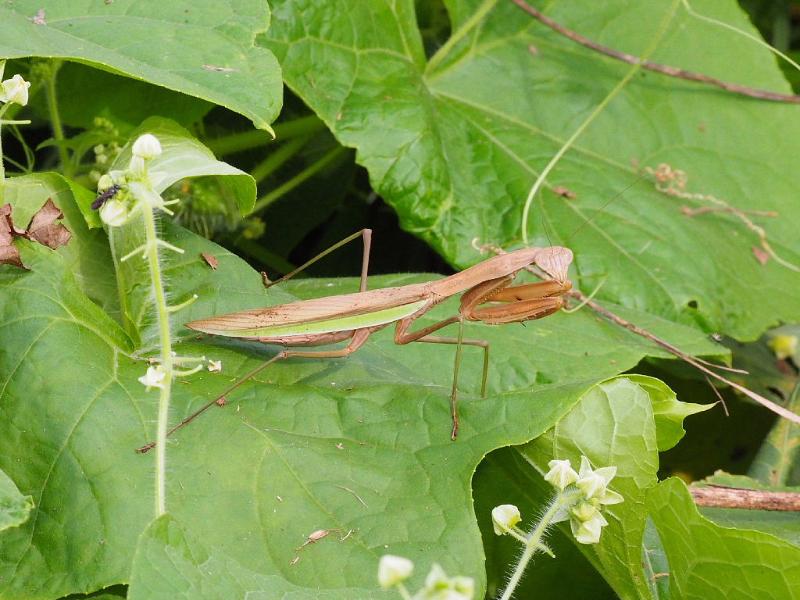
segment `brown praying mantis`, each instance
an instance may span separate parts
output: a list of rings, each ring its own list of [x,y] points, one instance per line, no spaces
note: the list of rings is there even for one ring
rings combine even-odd
[[[346,357],[359,349],[373,332],[396,322],[394,342],[401,345],[417,342],[457,345],[450,401],[452,422],[451,439],[456,439],[459,427],[457,399],[459,370],[462,345],[483,347],[484,353],[481,393],[485,397],[488,374],[489,346],[488,341],[463,338],[464,321],[476,321],[488,324],[505,324],[537,319],[553,314],[565,306],[564,296],[573,286],[566,276],[573,257],[572,251],[561,246],[526,248],[495,256],[456,274],[430,282],[367,291],[367,279],[372,230],[364,229],[343,240],[268,286],[288,279],[329,253],[360,236],[364,246],[359,292],[301,301],[232,313],[189,322],[185,327],[205,333],[275,344],[289,348],[327,345],[350,340],[345,347],[328,350],[307,350],[285,349],[243,377],[216,398],[172,428],[170,434],[187,424],[240,385],[274,362],[288,358],[331,358]],[[412,323],[433,307],[456,294],[463,294],[457,314],[416,331],[409,331]],[[552,279],[512,286],[517,273],[534,264]],[[435,332],[454,323],[459,323],[458,337],[435,336]],[[142,453],[153,447],[152,443],[139,449]]]

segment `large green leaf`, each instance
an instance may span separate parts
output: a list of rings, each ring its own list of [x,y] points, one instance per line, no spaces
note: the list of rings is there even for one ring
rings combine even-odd
[[[303,588],[289,584],[286,580],[278,576],[265,576],[246,569],[226,555],[218,555],[207,550],[201,542],[188,539],[181,525],[169,515],[165,515],[152,522],[140,537],[134,560],[128,598],[132,600],[176,600],[180,599],[227,600],[238,598],[250,600],[298,600],[309,597]],[[317,598],[340,598],[344,596],[319,592]]]
[[[456,443],[449,440],[448,392],[453,350],[429,345],[393,346],[390,331],[381,332],[360,351],[345,361],[297,360],[281,363],[229,396],[226,408],[215,408],[176,436],[168,451],[168,507],[194,540],[254,573],[278,576],[309,591],[336,590],[341,598],[354,597],[343,588],[358,588],[360,598],[376,595],[375,569],[380,555],[387,552],[413,557],[421,579],[432,561],[441,562],[448,572],[472,575],[482,581],[483,558],[470,495],[470,477],[481,458],[493,448],[528,441],[552,426],[596,380],[629,368],[653,350],[642,341],[583,312],[555,316],[521,327],[470,326],[466,335],[487,338],[494,344],[489,398],[478,398],[480,353],[466,352],[461,384],[462,432]],[[121,328],[85,297],[60,254],[20,241],[23,258],[30,271],[0,266],[0,329],[4,342],[0,358],[0,466],[37,505],[27,523],[6,532],[0,562],[0,597],[33,599],[89,591],[127,580],[137,538],[152,518],[153,457],[132,452],[153,437],[156,397],[137,381],[148,365],[131,357],[131,344]],[[185,320],[287,300],[288,293],[263,289],[260,276],[234,255],[179,228],[165,227],[164,236],[187,252],[167,258],[170,287],[176,299],[192,291],[201,297],[179,317]],[[173,422],[195,410],[272,352],[252,344],[208,340],[198,343],[188,330],[175,329],[186,340],[175,348],[182,355],[201,355],[223,361],[222,373],[202,373],[174,385]],[[715,353],[717,347],[691,331],[651,317],[645,325],[698,353]],[[357,286],[351,280],[337,286],[308,280],[294,286],[305,295],[318,296]],[[298,551],[307,535],[318,529],[331,529],[331,535]],[[420,321],[423,326],[455,309],[451,301]],[[211,252],[220,262],[215,272],[201,259],[200,252]],[[378,286],[411,281],[411,277],[380,278]]]
[[[357,160],[369,170],[373,186],[397,209],[403,227],[420,235],[458,267],[478,261],[472,239],[506,245],[519,241],[523,200],[549,159],[632,68],[579,46],[539,24],[507,0],[447,0],[454,35],[427,61],[410,0],[376,0],[372,2],[275,0],[273,26],[262,40],[281,60],[286,83],[312,107],[344,145],[357,148]],[[796,273],[772,260],[763,266],[752,256],[759,239],[734,215],[719,212],[689,218],[680,211],[688,201],[656,191],[653,179],[638,179],[641,168],[667,163],[688,174],[688,192],[711,195],[738,208],[778,211],[779,219],[761,219],[773,248],[785,259],[800,265],[800,216],[795,199],[800,179],[790,151],[775,153],[775,139],[800,139],[800,115],[795,106],[754,100],[665,76],[641,73],[632,79],[601,113],[547,178],[548,187],[534,205],[528,233],[536,244],[561,243],[576,251],[577,281],[587,292],[603,281],[599,297],[675,320],[696,321],[707,331],[722,331],[739,338],[754,338],[771,323],[800,319],[800,293]],[[782,91],[789,89],[769,52],[731,32],[690,17],[676,0],[637,3],[617,0],[610,2],[549,2],[546,14],[599,43],[639,55],[656,43],[652,59],[732,81]],[[755,32],[733,0],[694,1],[695,8],[750,32]],[[572,201],[551,191],[564,185],[578,196]]]
[[[258,128],[267,129],[280,111],[282,96],[280,69],[271,51],[253,45],[254,36],[267,30],[271,18],[267,2],[251,0],[191,4],[163,2],[156,0],[116,0],[112,2],[90,2],[54,0],[41,2],[24,0],[0,7],[0,58],[49,57],[70,59],[145,81],[219,104],[250,118]],[[40,15],[44,22],[37,25],[36,15]]]
[[[800,548],[772,535],[753,530],[720,526],[700,515],[684,483],[673,478],[659,484],[648,496],[648,506],[670,563],[669,580],[672,597],[701,599],[716,598],[740,599],[751,598],[800,598]]]

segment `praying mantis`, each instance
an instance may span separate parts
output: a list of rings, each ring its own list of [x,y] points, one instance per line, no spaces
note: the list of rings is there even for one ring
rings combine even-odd
[[[475,321],[495,325],[539,319],[557,312],[566,305],[565,295],[573,288],[567,276],[573,257],[572,251],[563,247],[531,247],[495,256],[453,275],[429,282],[367,291],[367,279],[372,230],[365,229],[346,238],[278,280],[267,284],[274,285],[291,277],[342,245],[361,237],[364,248],[359,292],[332,296],[237,312],[188,322],[185,327],[204,333],[284,346],[279,353],[243,377],[216,398],[172,428],[169,434],[184,426],[237,387],[274,362],[289,358],[344,358],[361,348],[372,333],[395,322],[394,342],[401,345],[417,342],[457,345],[450,401],[452,424],[451,439],[456,440],[459,428],[457,394],[462,345],[483,347],[484,353],[481,393],[485,397],[488,374],[489,344],[484,340],[463,338],[464,321]],[[457,294],[462,294],[458,313],[419,330],[409,331],[413,322],[438,304]],[[552,278],[540,282],[512,285],[518,272],[535,264]],[[455,323],[459,325],[457,337],[435,336],[436,331]],[[300,350],[292,348],[335,344],[348,340],[343,348],[325,350]],[[144,452],[154,447],[152,442],[138,450]]]

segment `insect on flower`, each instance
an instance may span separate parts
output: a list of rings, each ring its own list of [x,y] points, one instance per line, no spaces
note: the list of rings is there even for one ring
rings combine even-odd
[[[91,207],[93,210],[97,210],[102,207],[104,203],[111,199],[121,190],[121,185],[115,184],[98,194],[94,201],[92,202]]]

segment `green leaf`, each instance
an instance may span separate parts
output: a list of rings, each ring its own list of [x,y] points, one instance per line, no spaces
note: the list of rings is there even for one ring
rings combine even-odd
[[[199,598],[207,600],[240,598],[250,600],[299,600],[309,596],[301,587],[292,585],[279,576],[265,576],[249,570],[223,553],[208,550],[196,540],[189,539],[184,528],[170,515],[165,515],[154,520],[141,535],[135,553],[128,596],[129,600],[193,600]],[[353,598],[356,591],[344,589],[329,593],[321,592],[316,597],[323,599]]]
[[[23,496],[19,491],[12,480],[2,471],[0,471],[0,532],[9,528],[18,526],[27,520],[34,506],[33,500],[31,496]]]
[[[720,526],[702,516],[698,511],[684,483],[678,479],[672,478],[661,483],[648,494],[647,505],[669,559],[670,569],[669,574],[670,590],[673,597],[709,598],[713,597],[744,598],[794,598],[800,595],[800,548],[772,535],[749,529]]]
[[[274,0],[274,24],[263,41],[280,59],[286,83],[321,117],[344,145],[357,148],[357,160],[368,169],[373,186],[398,212],[402,227],[422,237],[457,267],[478,261],[472,239],[504,246],[519,242],[523,203],[535,179],[569,137],[631,69],[554,33],[505,0],[447,0],[454,35],[427,61],[411,0],[369,2]],[[697,208],[714,204],[661,193],[641,169],[666,163],[687,173],[687,193],[715,196],[734,208],[778,211],[780,218],[756,218],[778,255],[796,265],[800,264],[796,194],[800,179],[789,152],[775,153],[774,140],[800,136],[800,117],[792,105],[748,99],[714,88],[642,71],[612,100],[547,177],[547,188],[535,202],[528,233],[536,245],[559,243],[576,251],[576,282],[586,293],[602,283],[598,298],[743,339],[755,339],[771,323],[800,320],[800,294],[796,273],[772,259],[762,266],[752,254],[760,239],[735,215],[717,212],[689,217],[680,211],[683,203]],[[790,91],[771,53],[737,35],[689,16],[675,0],[639,3],[617,0],[603,3],[549,3],[547,16],[606,46],[639,55],[656,42],[652,59],[739,83],[781,91]],[[735,1],[705,2],[697,9],[748,32],[755,32]],[[556,186],[567,186],[577,197],[572,201],[553,192]]]
[[[277,364],[228,396],[228,406],[213,408],[172,439],[167,456],[168,508],[193,538],[257,574],[277,576],[313,592],[354,587],[363,599],[378,596],[375,574],[380,555],[388,552],[412,557],[419,571],[411,586],[418,586],[432,562],[440,562],[448,573],[474,576],[483,587],[483,554],[471,498],[470,479],[477,464],[490,450],[531,440],[553,426],[597,380],[630,368],[655,350],[639,338],[583,312],[560,314],[523,326],[494,327],[469,324],[465,335],[488,339],[492,345],[489,397],[479,398],[481,355],[465,348],[460,390],[462,433],[451,443],[448,399],[453,362],[453,349],[427,345],[394,346],[391,331],[380,332],[348,360],[292,360]],[[132,450],[153,439],[157,396],[138,383],[148,363],[131,357],[132,346],[120,327],[84,296],[66,262],[54,251],[22,243],[23,259],[32,271],[0,266],[0,327],[6,347],[0,355],[0,467],[37,503],[30,521],[7,533],[0,559],[0,596],[35,600],[127,582],[137,537],[153,517],[153,454],[136,455]],[[222,373],[201,373],[174,384],[172,423],[192,413],[275,351],[254,343],[203,339],[178,324],[214,314],[284,302],[293,297],[275,288],[264,290],[260,276],[240,259],[208,241],[165,223],[164,237],[187,251],[168,262],[170,290],[176,302],[195,292],[199,301],[174,316],[178,354],[222,360]],[[650,317],[645,325],[696,353],[714,354],[720,348],[690,330]],[[358,289],[353,280],[331,282],[304,280],[291,288],[308,297]],[[458,304],[453,298],[419,320],[422,327],[453,313]],[[309,534],[318,529],[333,530],[327,538],[298,550]],[[412,282],[408,275],[378,278],[371,286]],[[220,263],[215,272],[201,259],[200,252],[214,253]]]
[[[127,2],[98,3],[88,6],[74,0],[44,3],[25,0],[0,9],[0,58],[47,57],[69,59],[161,86],[224,106],[251,119],[257,128],[271,130],[269,126],[281,109],[282,91],[280,68],[271,52],[253,45],[256,35],[265,33],[269,25],[270,15],[268,3],[255,0],[231,1],[189,6],[150,0]],[[39,13],[45,19],[45,24],[36,24],[32,18]]]
[[[686,434],[682,424],[686,417],[712,409],[714,404],[698,404],[678,401],[675,393],[664,383],[656,378],[639,375],[628,375],[628,379],[648,392],[652,403],[655,422],[658,448],[659,453],[673,448]]]

